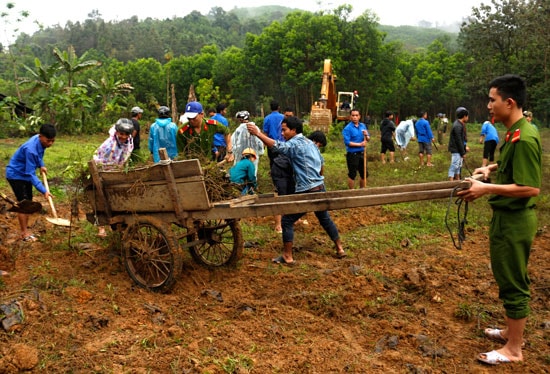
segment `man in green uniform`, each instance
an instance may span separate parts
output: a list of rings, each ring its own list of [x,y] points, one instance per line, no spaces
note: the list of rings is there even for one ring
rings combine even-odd
[[[504,343],[503,348],[478,355],[478,361],[493,365],[522,361],[523,334],[527,318],[530,313],[529,305],[530,293],[529,288],[530,282],[527,270],[528,261],[532,243],[537,229],[537,219],[534,208],[540,191],[542,176],[542,150],[540,136],[537,130],[523,117],[522,110],[526,97],[526,88],[524,80],[516,75],[505,75],[493,80],[490,84],[488,110],[495,120],[504,124],[507,129],[504,143],[500,150],[500,158],[498,162],[475,170],[473,174],[482,174],[487,179],[492,171],[496,173],[495,184],[484,183],[472,180],[471,188],[458,193],[466,201],[472,201],[486,194],[492,194],[489,200],[493,213],[489,234],[490,238],[490,252],[492,271],[499,288],[499,297],[502,301],[506,314],[506,327],[502,329],[487,329],[483,332],[489,338]]]
[[[198,102],[189,102],[186,106],[185,112],[182,117],[184,124],[177,132],[176,141],[179,154],[183,153],[187,157],[195,157],[202,156],[206,159],[210,159],[212,152],[215,147],[213,143],[214,134],[219,133],[223,134],[225,138],[227,146],[227,154],[225,158],[230,162],[233,160],[231,140],[230,135],[229,128],[215,120],[204,118],[204,113],[202,105]]]

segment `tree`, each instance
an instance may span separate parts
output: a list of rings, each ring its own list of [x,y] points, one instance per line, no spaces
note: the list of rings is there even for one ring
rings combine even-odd
[[[116,80],[111,76],[107,76],[104,74],[101,79],[97,82],[91,79],[88,82],[90,87],[95,90],[97,94],[101,99],[101,112],[105,111],[109,103],[118,103],[124,94],[128,93],[134,89],[129,83],[126,83],[120,80]]]
[[[73,88],[75,75],[80,72],[89,68],[102,65],[99,61],[93,60],[86,60],[86,53],[79,58],[76,54],[75,50],[73,46],[69,46],[67,50],[62,52],[58,48],[54,48],[53,53],[59,63],[59,67],[67,73],[68,79],[68,86]]]
[[[490,5],[482,5],[477,8],[473,8],[473,14],[462,27],[459,35],[459,39],[467,64],[466,89],[473,101],[485,101],[486,95],[486,83],[496,76],[511,72],[521,75],[526,79],[530,94],[528,100],[528,106],[537,109],[546,119],[549,112],[547,98],[550,91],[548,80],[548,58],[550,54],[550,39],[547,24],[550,13],[550,4],[544,0],[492,0]]]
[[[15,4],[11,2],[7,2],[5,11],[0,12],[0,18],[4,26],[2,29],[2,35],[4,35],[4,40],[0,40],[0,52],[2,52],[6,49],[8,51],[13,72],[14,81],[16,82],[15,86],[18,99],[21,100],[21,95],[17,81],[18,81],[17,66],[13,49],[8,47],[11,41],[10,38],[14,39],[19,30],[17,24],[21,22],[29,16],[29,12],[25,10],[21,11],[14,15],[15,9]]]
[[[165,87],[165,81],[163,67],[158,61],[152,58],[142,58],[128,62],[122,70],[121,80],[127,82],[134,87],[134,94],[138,102],[146,103],[149,102],[149,98],[155,98],[155,102],[160,98],[164,97]],[[174,81],[174,76],[171,77],[172,81]]]

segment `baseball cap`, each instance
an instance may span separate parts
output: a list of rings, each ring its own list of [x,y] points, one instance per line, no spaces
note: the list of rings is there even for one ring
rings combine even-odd
[[[143,113],[143,110],[138,106],[136,106],[131,109],[131,113]]]
[[[203,113],[203,108],[201,104],[198,102],[194,101],[186,104],[184,116],[191,119],[196,117],[198,114]]]

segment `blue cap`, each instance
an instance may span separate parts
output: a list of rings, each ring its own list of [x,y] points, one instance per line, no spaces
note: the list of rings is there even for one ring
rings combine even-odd
[[[198,102],[194,101],[186,104],[185,110],[184,117],[189,118],[191,119],[196,117],[198,114],[203,113],[203,108],[201,104]]]

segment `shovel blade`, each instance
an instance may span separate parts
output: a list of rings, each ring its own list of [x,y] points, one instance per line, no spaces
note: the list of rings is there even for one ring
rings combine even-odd
[[[67,226],[67,227],[71,226],[71,225],[70,221],[66,219],[58,218],[47,217],[46,219],[51,223],[55,225],[62,226]]]
[[[42,210],[42,205],[41,203],[29,200],[23,200],[19,202],[18,202],[8,209],[8,211],[13,212],[19,213],[32,214],[38,212]]]

